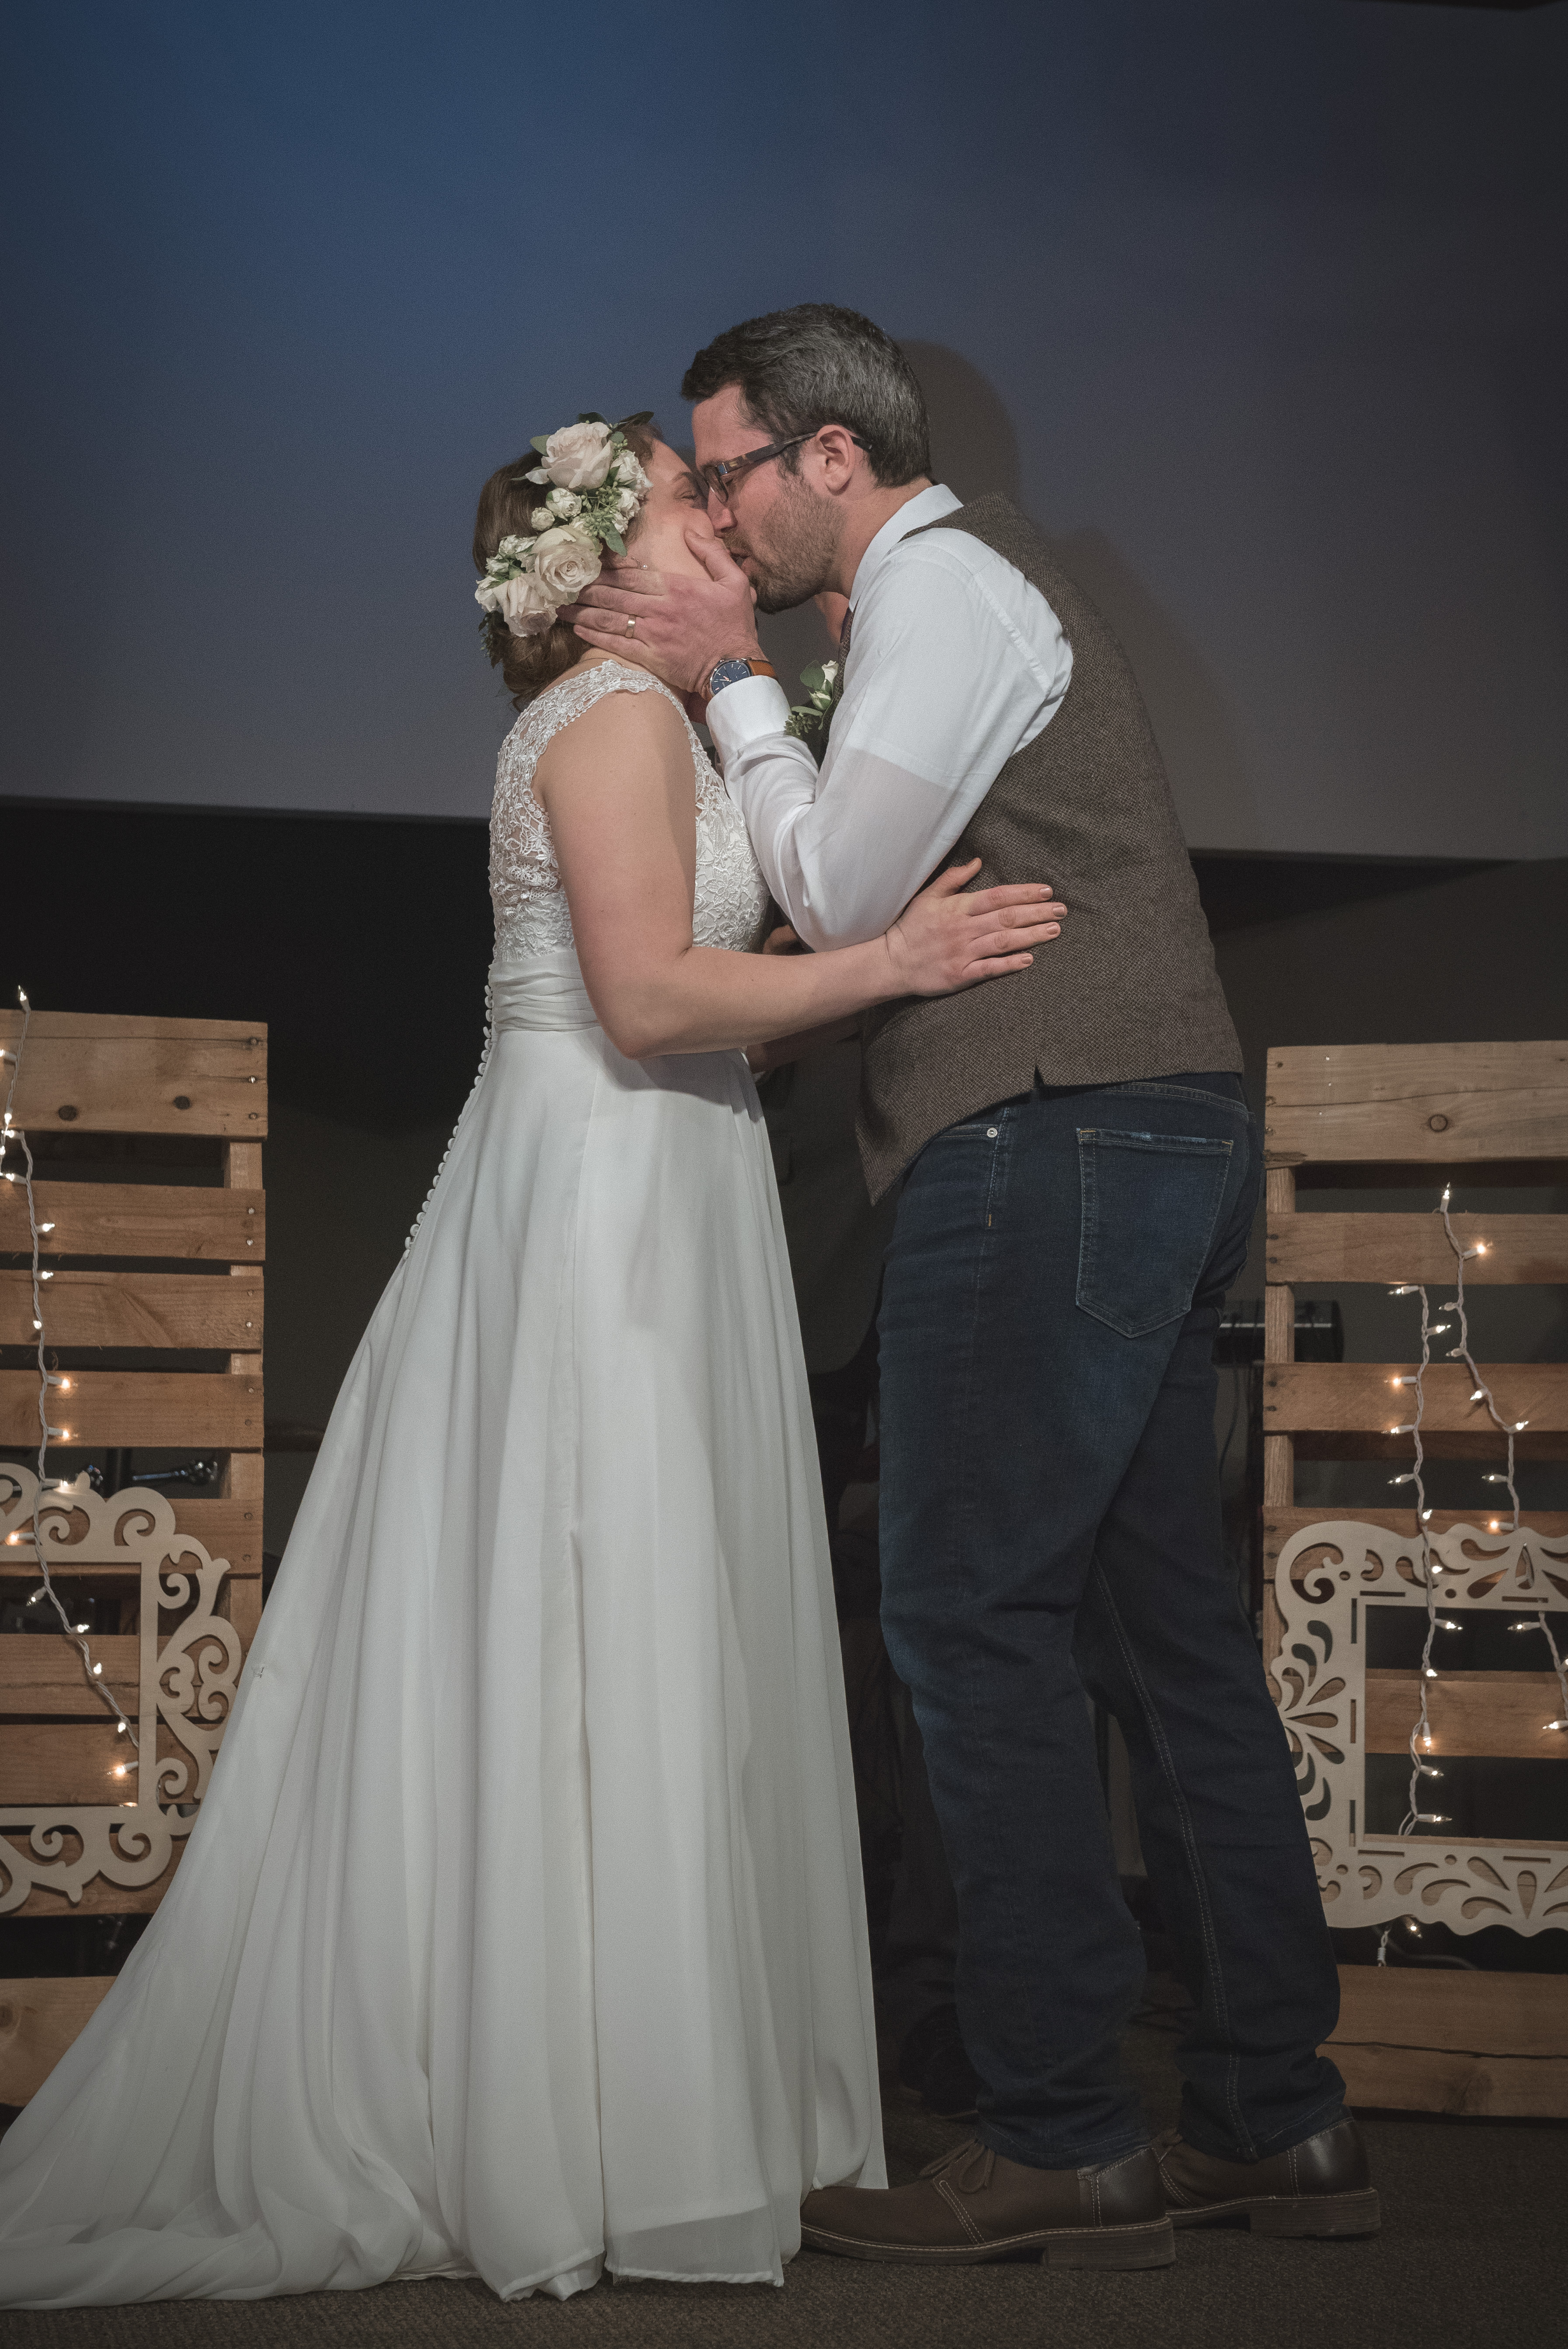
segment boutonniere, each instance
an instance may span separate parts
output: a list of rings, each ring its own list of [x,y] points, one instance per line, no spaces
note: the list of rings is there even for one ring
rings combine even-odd
[[[836,659],[805,668],[799,679],[807,691],[807,701],[790,706],[786,731],[807,744],[820,767],[824,760],[830,720],[843,692],[842,664]]]

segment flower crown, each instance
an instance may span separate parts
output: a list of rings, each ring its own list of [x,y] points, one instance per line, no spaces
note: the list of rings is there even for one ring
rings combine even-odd
[[[497,620],[519,638],[542,634],[554,623],[559,607],[571,603],[601,573],[601,546],[624,554],[624,532],[635,519],[650,489],[649,480],[625,437],[626,429],[651,421],[649,411],[613,426],[596,413],[580,415],[578,422],[531,440],[542,461],[516,479],[552,486],[530,516],[536,535],[503,537],[476,585],[476,598],[486,616],[480,630],[493,652],[492,626]]]

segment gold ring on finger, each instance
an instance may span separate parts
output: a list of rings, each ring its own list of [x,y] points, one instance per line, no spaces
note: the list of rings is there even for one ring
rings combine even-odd
[[[628,616],[625,632],[628,638],[634,636],[636,623],[634,616]]]

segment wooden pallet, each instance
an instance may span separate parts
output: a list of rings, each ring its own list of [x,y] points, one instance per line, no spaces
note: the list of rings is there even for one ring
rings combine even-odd
[[[262,1587],[265,1210],[261,1153],[267,1123],[266,1030],[256,1023],[119,1018],[34,1012],[12,1107],[15,1122],[42,1150],[35,1195],[47,1235],[46,1340],[68,1365],[70,1388],[56,1394],[56,1423],[70,1429],[47,1464],[82,1447],[211,1454],[221,1471],[210,1492],[130,1486],[120,1495],[49,1493],[44,1528],[52,1572],[67,1590],[95,1595],[107,1627],[89,1642],[138,1731],[142,1762],[127,1780],[127,1742],[88,1684],[77,1650],[63,1635],[0,1634],[0,1912],[22,1918],[147,1912],[171,1881],[216,1744],[228,1696],[259,1619]],[[84,2022],[107,1982],[46,1977],[0,1982],[0,2104],[24,2102]],[[114,1159],[59,1161],[46,1136],[191,1137],[211,1147],[189,1181],[98,1180]],[[34,1333],[25,1195],[19,1184],[0,1184],[0,1346],[30,1347]],[[29,1470],[0,1466],[0,1596],[15,1599],[38,1588]],[[15,1453],[36,1444],[36,1370],[0,1368],[0,1444]],[[94,1366],[92,1353],[113,1348],[157,1356],[150,1367]],[[0,1045],[16,1050],[22,1015],[0,1011]],[[158,1783],[150,1804],[140,1787],[143,1768]],[[187,1669],[184,1711],[173,1662]]]
[[[1464,1213],[1464,1187],[1568,1180],[1568,1043],[1536,1043],[1272,1049],[1268,1055],[1264,1456],[1264,1655],[1295,1754],[1330,1922],[1342,1928],[1424,1914],[1465,1931],[1502,1920],[1525,1932],[1568,1922],[1568,1831],[1561,1849],[1499,1839],[1369,1837],[1352,1795],[1365,1755],[1406,1753],[1418,1690],[1414,1671],[1368,1669],[1357,1651],[1370,1604],[1426,1608],[1418,1579],[1421,1548],[1414,1509],[1346,1509],[1332,1520],[1295,1502],[1297,1459],[1411,1460],[1408,1387],[1415,1363],[1295,1363],[1295,1287],[1425,1282],[1438,1303],[1451,1291],[1456,1262],[1439,1214],[1303,1211],[1298,1186],[1348,1185],[1455,1185],[1459,1245],[1487,1247],[1465,1265],[1466,1284],[1568,1282],[1568,1216]],[[1414,2108],[1568,2115],[1568,1986],[1553,1976],[1345,1968],[1345,2012],[1333,2046],[1355,2100]],[[1527,1511],[1528,1538],[1504,1537],[1509,1519],[1435,1510],[1426,1531],[1445,1568],[1441,1608],[1563,1606],[1568,1595],[1568,1516]],[[1568,1738],[1542,1729],[1561,1707],[1553,1673],[1526,1671],[1449,1674],[1433,1706],[1433,1757],[1482,1754],[1568,1761]],[[1519,1461],[1568,1458],[1568,1364],[1486,1365],[1501,1412],[1530,1423],[1516,1442]],[[1428,1456],[1502,1462],[1503,1440],[1440,1341],[1427,1381],[1423,1437]]]
[[[1341,2070],[1352,2106],[1522,2117],[1561,2117],[1568,2108],[1568,1977],[1522,1972],[1476,1972],[1364,1966],[1341,1968],[1341,2014],[1328,2050]]]

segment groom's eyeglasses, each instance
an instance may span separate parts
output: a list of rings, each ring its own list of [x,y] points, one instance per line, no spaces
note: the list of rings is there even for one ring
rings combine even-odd
[[[707,490],[727,506],[733,487],[752,470],[815,438],[820,427],[811,431],[745,453],[733,460],[715,461],[696,469]],[[864,449],[867,444],[856,435],[851,434],[853,445]]]

